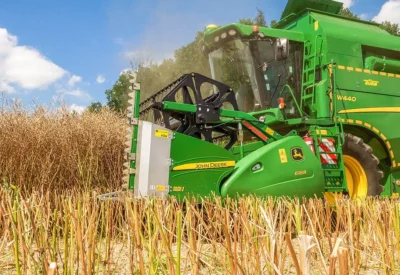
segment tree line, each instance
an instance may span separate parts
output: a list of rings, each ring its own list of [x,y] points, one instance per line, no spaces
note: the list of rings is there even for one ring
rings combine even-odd
[[[175,50],[173,58],[164,59],[161,63],[155,63],[151,61],[145,62],[142,60],[131,61],[131,70],[138,70],[138,81],[142,82],[141,93],[141,99],[143,100],[161,89],[166,85],[186,73],[196,72],[207,76],[211,75],[207,56],[203,55],[199,49],[199,44],[203,36],[203,32],[198,31],[193,41]],[[100,110],[105,107],[109,108],[118,112],[125,112],[127,105],[127,88],[129,84],[129,80],[127,74],[121,73],[119,77],[114,84],[112,88],[106,90],[105,93],[107,102],[104,107],[100,102],[94,102],[88,107],[88,111],[95,112]],[[268,26],[264,12],[257,8],[257,15],[253,18],[241,18],[238,22],[242,24],[251,25],[255,25],[273,28],[276,21],[272,20]],[[399,24],[392,23],[388,21],[381,22],[379,27],[394,35],[400,35]],[[339,14],[345,17],[360,20],[360,17],[351,12],[348,8],[342,8]]]

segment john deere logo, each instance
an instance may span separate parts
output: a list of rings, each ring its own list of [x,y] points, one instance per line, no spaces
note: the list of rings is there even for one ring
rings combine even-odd
[[[302,149],[300,147],[296,147],[291,149],[291,156],[294,161],[302,161],[304,159],[304,155]]]

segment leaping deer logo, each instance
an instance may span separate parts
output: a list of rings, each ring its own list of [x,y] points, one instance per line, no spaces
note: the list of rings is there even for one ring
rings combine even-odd
[[[300,161],[304,159],[304,157],[302,149],[298,147],[291,149],[291,153],[292,159],[296,161]]]

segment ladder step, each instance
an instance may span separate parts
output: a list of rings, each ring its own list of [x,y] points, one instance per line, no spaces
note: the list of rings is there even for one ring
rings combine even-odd
[[[308,68],[310,69],[305,69],[303,73],[305,73],[314,71],[314,68]]]
[[[303,95],[303,99],[306,99],[313,98],[313,94],[308,94],[310,95]]]
[[[305,87],[303,86],[308,86],[314,84],[314,81],[307,81],[309,82],[304,82],[302,86]]]
[[[316,57],[316,54],[310,54],[308,55],[307,55],[303,58],[306,60],[311,59]]]
[[[337,169],[323,169],[324,172],[340,172],[344,172],[340,170],[342,169],[339,168]]]

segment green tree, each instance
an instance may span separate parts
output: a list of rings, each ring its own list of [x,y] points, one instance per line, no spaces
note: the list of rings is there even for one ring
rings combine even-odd
[[[248,25],[257,25],[263,27],[268,27],[267,23],[266,22],[265,15],[263,11],[257,8],[257,14],[255,18],[253,19],[247,18],[243,18],[239,20],[240,25],[241,24]]]
[[[268,26],[265,19],[265,15],[263,11],[257,8],[257,15],[254,20],[254,23],[259,26],[268,27]]]
[[[178,74],[195,72],[203,74],[207,76],[211,75],[208,56],[204,55],[200,50],[200,46],[199,45],[202,38],[204,34],[201,32],[197,32],[196,36],[194,41],[180,48],[175,51],[175,57],[177,69]]]
[[[339,15],[353,19],[360,19],[359,17],[351,12],[349,8],[342,8],[339,13]]]
[[[197,33],[194,40],[178,49],[174,53],[174,59],[166,59],[157,64],[151,61],[145,62],[141,61],[131,62],[137,65],[131,66],[138,70],[138,81],[141,82],[141,99],[144,99],[155,93],[183,74],[194,72],[200,73],[207,76],[211,76],[208,57],[201,52],[199,45],[203,35],[202,31]],[[113,87],[105,91],[107,100],[107,106],[116,111],[125,111],[127,105],[128,77],[122,73],[113,86]],[[263,10],[257,9],[257,16],[253,19],[241,19],[239,23],[251,25],[267,26]],[[95,110],[100,106],[93,104],[92,109]]]
[[[107,100],[107,105],[112,109],[118,111],[125,111],[127,106],[127,93],[129,82],[129,78],[127,74],[123,73],[122,73],[111,89],[107,89],[105,92]]]
[[[198,32],[195,37],[194,41],[174,51],[174,59],[165,59],[160,63],[154,63],[150,61],[146,63],[142,61],[131,62],[132,69],[138,70],[138,80],[141,84],[141,100],[143,100],[154,94],[179,77],[184,74],[194,72],[200,73],[207,76],[211,75],[209,67],[209,62],[208,57],[203,54],[200,50],[199,44],[203,34],[202,32]],[[121,74],[111,89],[106,90],[107,106],[116,111],[125,111],[127,106],[127,96],[129,81],[129,77],[125,74]]]
[[[380,24],[380,27],[388,32],[393,35],[398,35],[399,37],[400,33],[399,24],[392,23],[388,21],[385,21]]]
[[[243,18],[239,20],[239,23],[245,25],[255,25],[254,21],[252,19],[248,18]]]
[[[388,21],[384,21],[379,24],[381,29],[382,29],[393,35],[400,35],[400,31],[399,24],[392,23]],[[360,17],[354,14],[347,8],[342,8],[339,14],[342,16],[354,19],[360,20]]]
[[[90,112],[98,112],[103,108],[102,104],[98,101],[97,102],[93,102],[88,106],[87,110]]]

